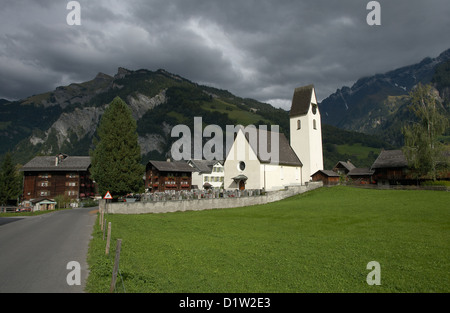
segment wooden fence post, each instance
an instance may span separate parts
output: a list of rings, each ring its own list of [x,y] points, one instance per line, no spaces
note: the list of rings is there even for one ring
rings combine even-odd
[[[101,213],[100,219],[101,219],[100,223],[102,232],[104,228],[104,210],[102,210]]]
[[[103,235],[102,239],[104,242],[105,238],[105,228],[103,228]],[[105,218],[102,224],[106,223],[106,218]]]
[[[110,287],[110,293],[114,292],[119,266],[120,252],[121,248],[121,244],[122,240],[121,239],[117,239],[117,243],[116,250],[114,266],[112,275],[112,279]]]
[[[107,240],[105,254],[108,255],[109,253],[110,245],[111,229],[111,221],[110,223],[109,221],[108,226]]]

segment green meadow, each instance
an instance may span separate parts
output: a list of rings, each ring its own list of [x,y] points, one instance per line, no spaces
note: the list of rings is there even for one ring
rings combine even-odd
[[[105,244],[97,222],[95,227],[88,255],[90,270],[86,288],[86,292],[109,292],[116,240],[121,238],[120,272],[115,292],[166,293],[202,292],[209,293],[330,293],[348,292],[352,293],[381,292],[395,293],[436,292],[450,292],[450,193],[440,191],[372,190],[338,186],[331,188],[323,188],[270,204],[230,209],[139,215],[107,215],[106,220],[112,224],[111,249],[110,256],[105,256]],[[380,263],[381,285],[368,285],[366,279],[371,270],[366,267],[371,260]]]

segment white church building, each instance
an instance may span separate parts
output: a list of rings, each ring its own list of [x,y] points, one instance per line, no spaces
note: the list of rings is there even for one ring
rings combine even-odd
[[[281,189],[287,186],[302,185],[311,180],[311,175],[319,170],[323,170],[322,136],[321,129],[321,119],[316,97],[314,86],[309,85],[302,87],[296,88],[293,97],[289,116],[290,120],[290,142],[285,138],[284,134],[260,129],[256,131],[256,138],[252,138],[252,132],[246,132],[247,128],[241,128],[237,133],[234,141],[227,154],[224,164],[224,189],[263,189],[267,191]],[[272,153],[271,148],[278,148],[278,158],[275,162],[267,157],[267,153]],[[263,144],[267,137],[267,146],[262,151],[259,142],[262,137]],[[273,140],[278,140],[278,146],[273,144]]]

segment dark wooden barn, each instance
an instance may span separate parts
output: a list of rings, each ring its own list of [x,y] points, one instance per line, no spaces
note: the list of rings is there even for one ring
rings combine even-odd
[[[379,185],[386,185],[407,184],[411,182],[411,180],[408,176],[409,171],[408,168],[408,163],[406,158],[402,151],[403,150],[382,150],[370,169],[374,171],[373,176],[374,181]]]
[[[333,171],[329,170],[320,170],[310,176],[312,177],[312,181],[316,182],[317,181],[322,181],[324,185],[335,185],[339,184],[340,176],[340,175]]]

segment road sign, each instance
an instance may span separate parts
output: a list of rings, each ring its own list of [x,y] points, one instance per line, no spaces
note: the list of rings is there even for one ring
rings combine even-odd
[[[103,198],[104,199],[108,200],[112,200],[113,198],[108,190],[107,192]]]

